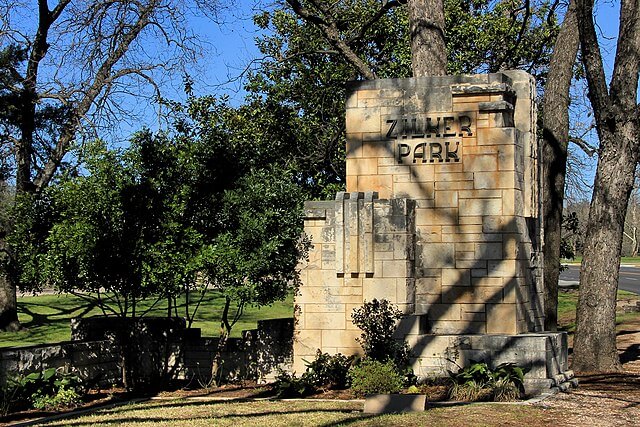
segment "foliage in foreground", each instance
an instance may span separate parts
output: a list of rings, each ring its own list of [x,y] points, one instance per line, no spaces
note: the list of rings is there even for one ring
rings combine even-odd
[[[184,130],[171,137],[163,134],[154,135],[146,130],[135,135],[129,148],[121,152],[112,150],[99,142],[89,146],[83,152],[86,175],[63,177],[38,197],[26,197],[19,201],[16,214],[19,218],[12,239],[19,266],[20,281],[30,290],[37,290],[46,285],[60,291],[90,293],[99,297],[97,301],[106,314],[135,317],[145,314],[136,307],[141,298],[162,297],[174,301],[181,293],[213,287],[241,306],[248,303],[263,305],[285,297],[288,291],[298,283],[295,267],[304,250],[300,243],[302,195],[286,171],[269,163],[257,165],[245,156],[253,156],[221,128],[234,110],[213,101],[193,100],[192,129]],[[113,304],[105,304],[103,297],[109,291]]]
[[[453,400],[466,401],[511,401],[521,398],[524,394],[524,370],[512,363],[502,363],[492,370],[485,362],[473,362],[470,366],[461,369],[456,373],[449,371],[451,383],[449,391],[449,395]]]
[[[27,375],[19,375],[8,378],[0,390],[0,415],[5,415],[12,411],[34,408],[36,409],[57,410],[79,405],[84,391],[81,381],[76,375],[63,373],[53,368],[49,368],[41,372],[34,372]]]
[[[362,396],[370,394],[398,393],[402,388],[404,383],[404,375],[399,373],[395,363],[391,360],[384,362],[372,359],[364,359],[358,365],[353,367],[349,373],[352,391],[358,396]]]
[[[296,377],[295,373],[290,374],[281,370],[276,379],[275,386],[278,397],[302,397],[310,395],[320,391],[335,389],[344,389],[349,387],[349,378],[348,374],[354,362],[354,356],[345,356],[339,353],[334,355],[330,355],[317,350],[315,359],[311,362],[306,362],[306,370],[300,377]]]
[[[112,150],[100,141],[87,145],[80,158],[86,170],[81,176],[65,175],[38,195],[25,195],[18,200],[16,228],[11,235],[19,281],[32,291],[47,285],[59,291],[80,294],[95,301],[105,314],[123,317],[140,317],[148,313],[138,307],[145,298],[167,299],[169,317],[174,315],[178,296],[200,291],[199,299],[186,305],[185,314],[190,324],[207,291],[212,289],[224,296],[220,319],[220,338],[212,369],[212,377],[217,378],[221,355],[231,331],[248,305],[263,306],[285,298],[300,282],[297,264],[307,251],[307,242],[302,237],[302,192],[285,161],[260,138],[268,138],[268,128],[248,143],[253,123],[245,120],[246,110],[236,109],[212,97],[190,98],[186,104],[174,106],[177,119],[172,132],[154,134],[147,130],[135,134],[126,150]],[[134,344],[122,337],[124,348]]]

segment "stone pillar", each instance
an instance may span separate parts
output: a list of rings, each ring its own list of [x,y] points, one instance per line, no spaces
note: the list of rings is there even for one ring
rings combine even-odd
[[[488,75],[427,77],[356,82],[351,85],[346,104],[347,161],[346,192],[338,194],[334,202],[307,202],[305,228],[314,246],[302,272],[303,284],[296,302],[298,308],[294,354],[295,371],[304,372],[303,359],[312,359],[316,350],[351,354],[361,351],[356,339],[360,334],[349,318],[353,309],[374,298],[385,298],[408,314],[399,325],[397,336],[410,342],[415,374],[423,376],[455,368],[450,361],[462,364],[471,359],[498,362],[510,360],[531,367],[532,376],[544,382],[566,369],[566,335],[538,333],[544,324],[542,303],[541,200],[536,132],[535,81],[526,72],[512,71]]]
[[[347,191],[375,191],[385,198],[408,198],[416,201],[415,314],[426,316],[422,332],[452,334],[475,333],[517,333],[540,330],[542,326],[540,241],[541,231],[538,186],[538,150],[535,135],[535,82],[528,74],[520,72],[473,76],[452,76],[358,82],[353,85],[347,103]]]

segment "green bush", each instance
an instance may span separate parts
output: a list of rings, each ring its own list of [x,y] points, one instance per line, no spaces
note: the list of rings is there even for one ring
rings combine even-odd
[[[316,357],[313,362],[306,362],[306,372],[300,377],[281,371],[276,378],[275,387],[278,397],[303,397],[314,393],[321,389],[344,389],[348,387],[348,372],[354,360],[354,356],[347,357],[339,353],[335,355],[331,355],[317,350]]]
[[[303,397],[314,393],[316,390],[315,386],[310,382],[309,378],[304,375],[300,377],[296,377],[295,373],[291,374],[281,370],[276,377],[274,387],[278,398],[284,398]]]
[[[499,401],[509,401],[519,399],[524,393],[524,370],[513,363],[503,363],[492,370],[485,362],[472,362],[472,364],[456,373],[449,371],[451,382],[449,389],[449,395],[453,400],[470,401],[484,401],[488,400]]]
[[[517,388],[522,389],[524,388],[524,378],[525,372],[523,368],[519,367],[513,363],[509,362],[498,365],[493,371],[492,377],[494,381],[505,380],[514,384]]]
[[[33,395],[32,397],[33,407],[37,409],[52,410],[58,410],[64,408],[74,407],[80,404],[82,400],[80,395],[75,389],[68,389],[63,386],[62,385],[54,395]]]
[[[59,409],[63,407],[76,405],[80,400],[83,389],[80,379],[75,375],[58,372],[55,368],[49,368],[41,372],[34,372],[27,375],[19,375],[8,379],[0,391],[0,410],[3,416],[12,411],[28,409],[32,407],[38,409]]]
[[[490,383],[492,379],[492,372],[486,363],[472,361],[470,366],[460,369],[458,373],[448,372],[451,378],[455,384],[475,383],[484,386]]]
[[[404,378],[397,370],[393,361],[389,360],[383,363],[377,360],[369,359],[363,359],[360,364],[355,366],[350,370],[349,375],[351,379],[351,388],[356,395],[361,396],[369,394],[396,393],[402,389]]]
[[[355,356],[345,356],[339,353],[334,355],[323,353],[318,348],[315,360],[306,364],[307,368],[303,377],[306,376],[311,384],[322,389],[344,389],[348,387],[348,372],[353,363]]]

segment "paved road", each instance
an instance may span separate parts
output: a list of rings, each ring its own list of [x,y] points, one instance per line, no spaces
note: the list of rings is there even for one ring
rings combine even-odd
[[[619,282],[619,289],[628,291],[640,294],[640,267],[622,266],[620,267]],[[569,265],[567,269],[560,274],[560,286],[566,286],[577,285],[579,282],[580,265]]]

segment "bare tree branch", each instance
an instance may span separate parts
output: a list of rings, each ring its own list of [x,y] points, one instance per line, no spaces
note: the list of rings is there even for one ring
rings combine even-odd
[[[296,14],[301,18],[315,25],[320,29],[327,40],[335,49],[339,51],[350,64],[366,79],[371,80],[376,78],[376,74],[348,45],[341,37],[339,30],[335,21],[328,11],[322,17],[303,6],[301,2],[297,0],[286,0]],[[313,2],[314,5],[318,5],[326,10],[326,7],[323,7],[321,2]]]
[[[584,139],[575,137],[569,137],[569,142],[571,142],[578,146],[582,151],[590,157],[593,157],[596,152],[597,152],[597,148],[594,147],[585,141]]]

